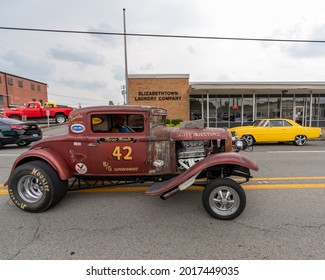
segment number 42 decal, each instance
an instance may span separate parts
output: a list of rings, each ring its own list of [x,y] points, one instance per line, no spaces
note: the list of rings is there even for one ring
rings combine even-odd
[[[121,157],[124,160],[132,160],[132,148],[130,146],[126,146],[120,147],[121,146],[116,146],[112,154],[117,160],[121,160]]]

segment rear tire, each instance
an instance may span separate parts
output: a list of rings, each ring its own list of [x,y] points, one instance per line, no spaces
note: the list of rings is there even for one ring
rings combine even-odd
[[[244,191],[240,184],[233,180],[228,178],[220,178],[222,179],[217,179],[209,184],[207,186],[204,190],[202,195],[202,199],[203,205],[208,214],[214,218],[222,220],[229,220],[233,219],[237,217],[244,211],[246,204],[246,196]]]
[[[304,135],[297,135],[294,140],[293,143],[298,146],[302,146],[306,144],[307,140],[307,137]]]
[[[68,188],[68,181],[60,179],[56,171],[48,163],[41,161],[32,161],[19,166],[14,170],[9,179],[8,189],[10,197],[17,207],[27,212],[42,212],[58,203],[66,195]]]
[[[16,144],[20,147],[28,146],[31,142],[27,141],[26,141],[22,141]]]
[[[60,123],[61,124],[66,122],[66,118],[65,115],[61,114],[60,114],[56,116],[55,119],[56,123]]]

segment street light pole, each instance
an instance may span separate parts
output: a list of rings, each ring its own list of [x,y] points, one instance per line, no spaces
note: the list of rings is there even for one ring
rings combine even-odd
[[[125,66],[125,91],[124,100],[124,104],[126,104],[128,99],[128,71],[127,56],[127,52],[126,35],[126,29],[125,12],[125,7],[123,10],[123,15],[124,33],[124,48]],[[126,103],[125,101],[126,99]]]

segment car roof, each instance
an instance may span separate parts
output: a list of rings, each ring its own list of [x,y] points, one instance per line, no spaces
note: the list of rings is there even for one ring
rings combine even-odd
[[[163,108],[153,106],[149,106],[131,105],[110,105],[105,106],[94,106],[86,107],[74,110],[70,114],[76,115],[77,114],[86,114],[92,112],[105,111],[115,113],[119,113],[127,111],[134,111],[138,112],[149,111],[152,109],[161,109]]]

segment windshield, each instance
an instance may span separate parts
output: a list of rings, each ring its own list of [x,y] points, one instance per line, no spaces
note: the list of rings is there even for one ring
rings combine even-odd
[[[251,125],[253,126],[260,127],[264,126],[267,121],[268,120],[255,120]]]
[[[150,117],[150,128],[151,128],[157,125],[165,125],[165,122],[166,116],[158,115],[153,115],[151,116]]]

